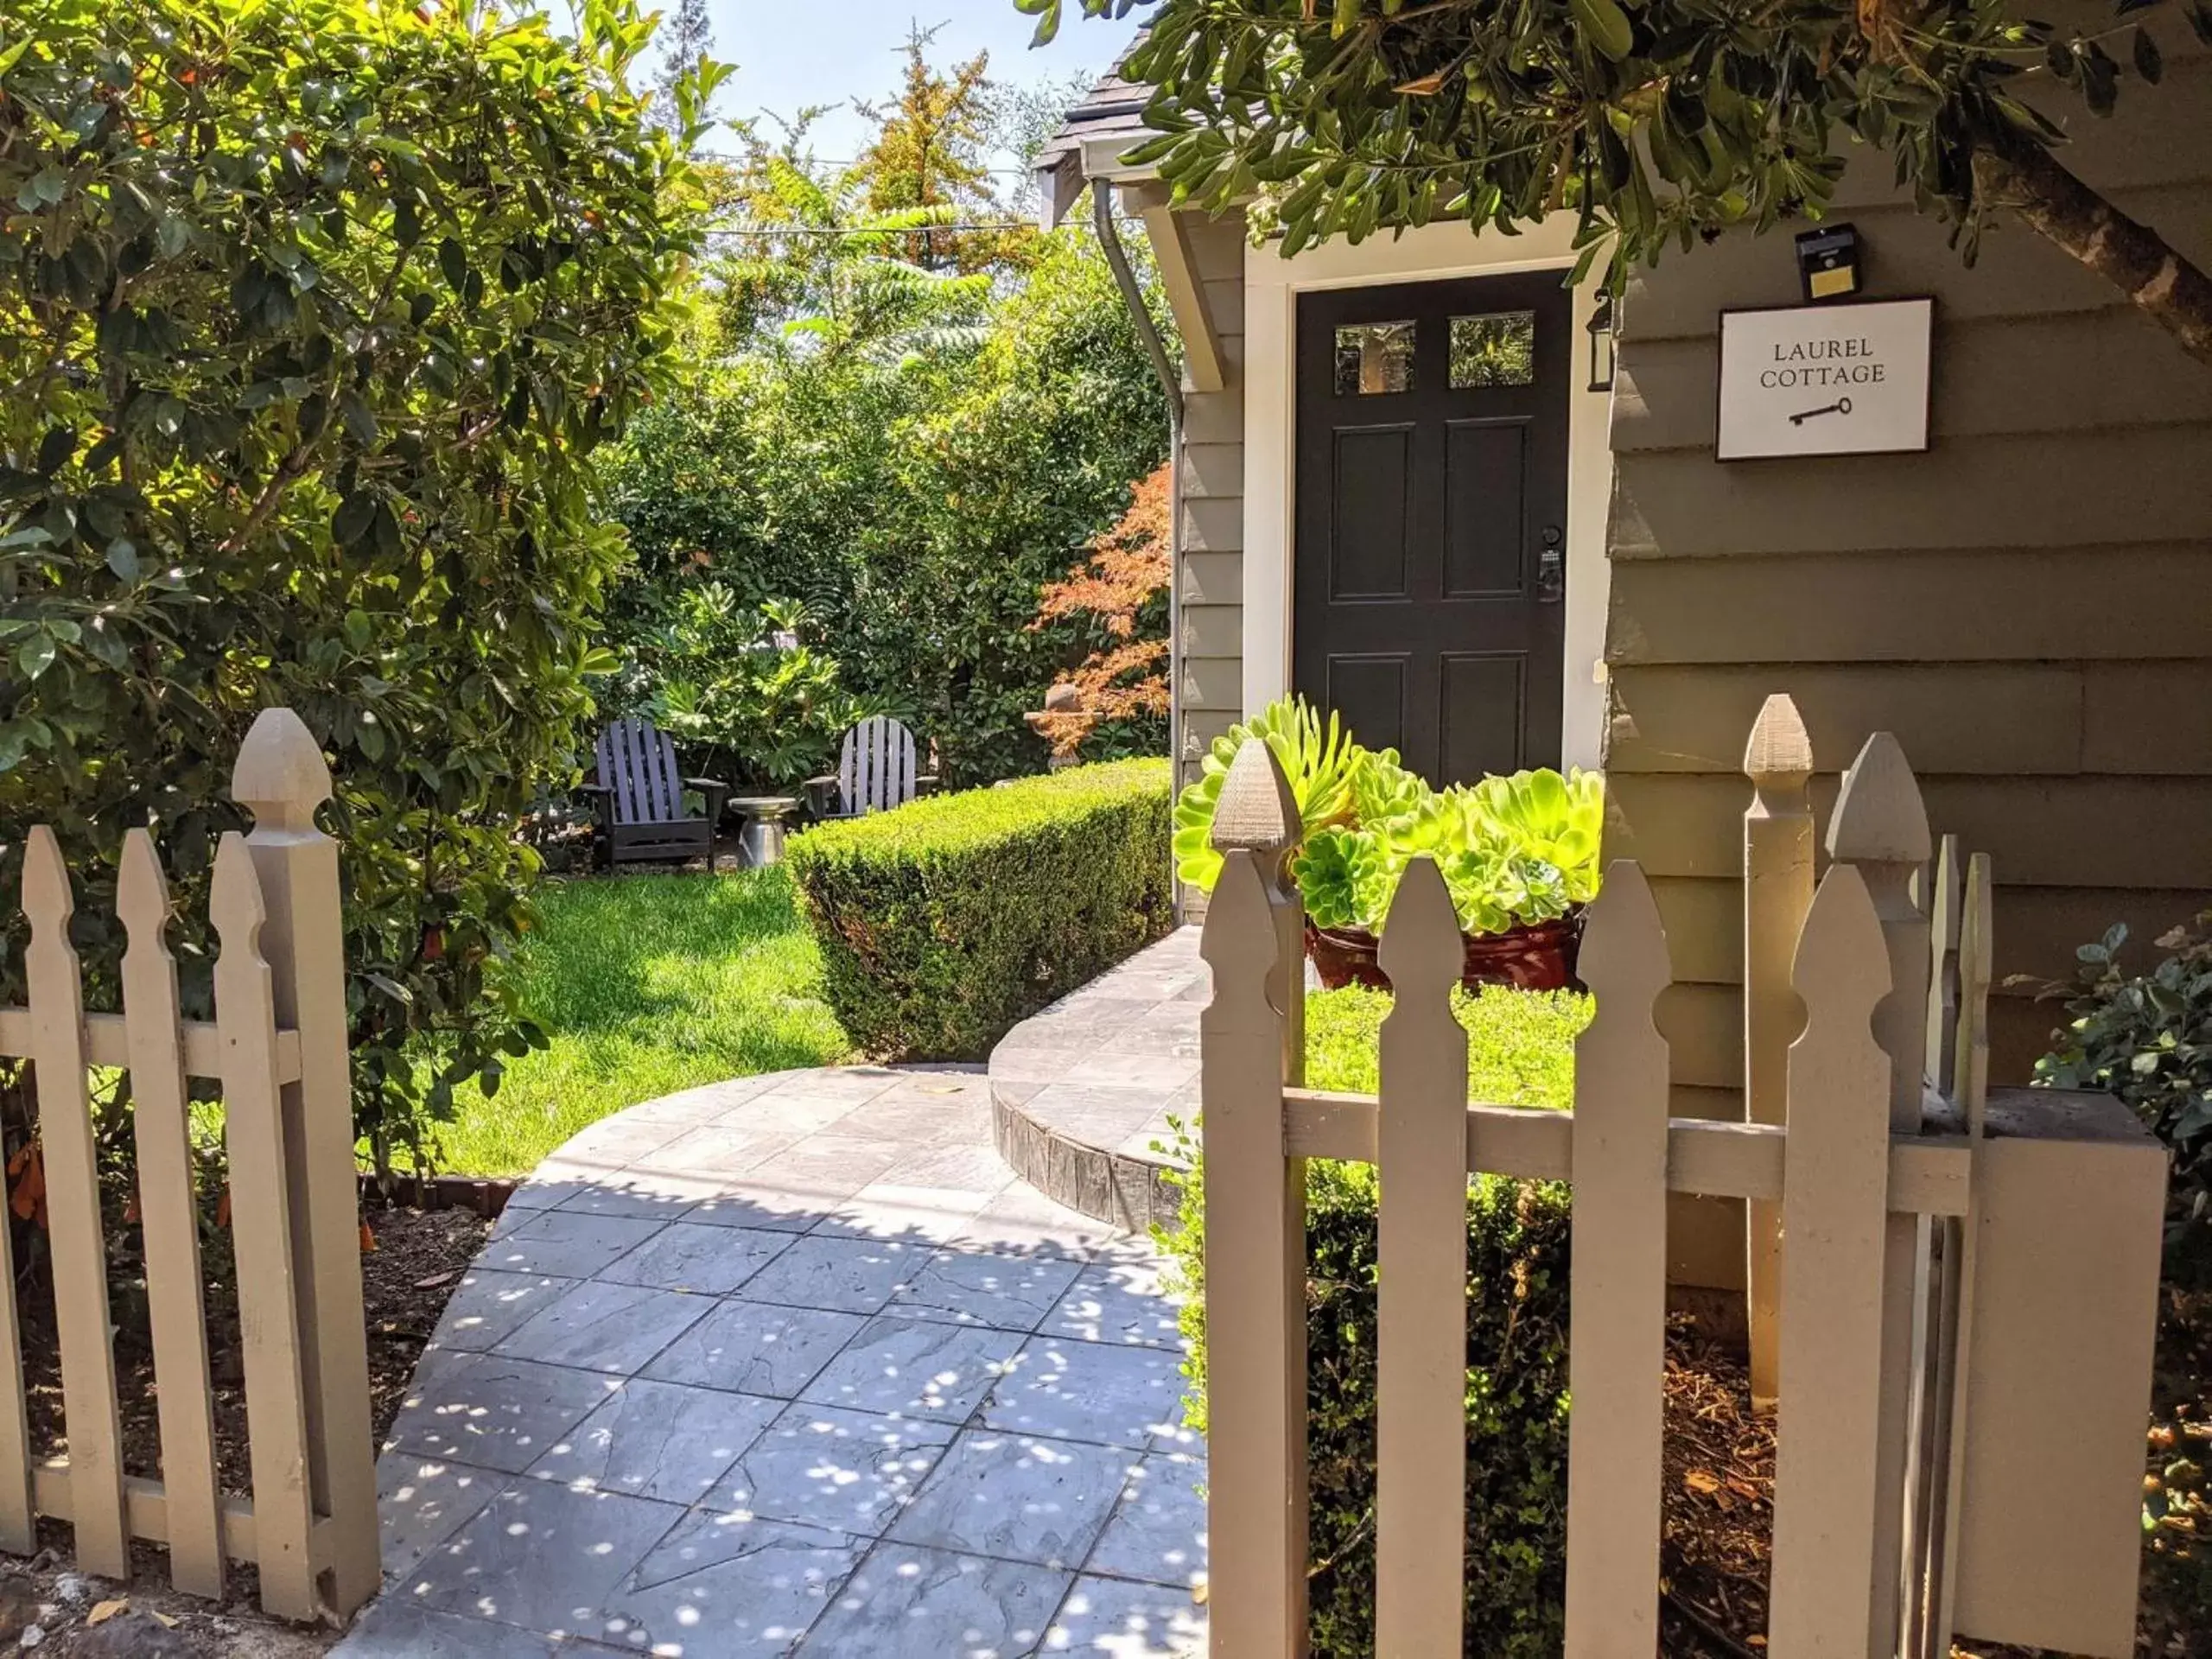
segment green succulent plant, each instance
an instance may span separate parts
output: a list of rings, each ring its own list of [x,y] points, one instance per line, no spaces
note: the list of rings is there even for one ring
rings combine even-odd
[[[1333,712],[1324,717],[1301,698],[1286,696],[1216,740],[1202,763],[1201,776],[1182,791],[1175,808],[1173,846],[1179,880],[1209,893],[1218,878],[1222,861],[1211,844],[1211,834],[1222,788],[1236,753],[1248,738],[1259,737],[1273,750],[1289,782],[1301,817],[1301,837],[1354,817],[1356,785],[1361,774],[1378,756],[1355,743]],[[1396,768],[1395,752],[1383,751],[1389,766]]]
[[[1526,770],[1438,791],[1402,765],[1395,749],[1366,750],[1330,715],[1294,696],[1281,699],[1214,742],[1198,779],[1182,791],[1174,813],[1174,847],[1179,879],[1210,892],[1222,865],[1210,842],[1221,789],[1239,747],[1250,736],[1265,740],[1281,764],[1301,814],[1300,844],[1290,863],[1309,917],[1318,927],[1380,929],[1408,863],[1424,854],[1437,861],[1464,931],[1478,936],[1556,918],[1597,895],[1604,811],[1603,779],[1597,772]]]
[[[1586,903],[1595,897],[1600,880],[1599,856],[1604,822],[1604,790],[1602,774],[1575,768],[1566,777],[1548,768],[1486,778],[1469,789],[1472,809],[1518,851],[1557,870],[1571,903]]]
[[[1291,865],[1310,917],[1320,927],[1380,930],[1405,869],[1414,857],[1425,855],[1437,861],[1462,930],[1471,935],[1496,934],[1516,925],[1553,920],[1577,904],[1560,868],[1502,840],[1456,791],[1448,791],[1421,810],[1376,828],[1334,827],[1309,838]]]
[[[1374,827],[1410,817],[1420,811],[1434,793],[1420,776],[1400,765],[1395,750],[1370,752],[1366,764],[1359,769],[1354,781],[1354,821],[1363,826]]]
[[[1332,826],[1309,836],[1293,861],[1292,870],[1302,894],[1307,917],[1319,927],[1335,929],[1361,925],[1362,907],[1357,895],[1361,865],[1372,860],[1377,848],[1371,832]]]

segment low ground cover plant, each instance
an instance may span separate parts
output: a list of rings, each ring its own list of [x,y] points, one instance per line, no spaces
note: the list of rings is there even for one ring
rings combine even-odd
[[[1513,1659],[1556,1655],[1562,1637],[1565,1545],[1569,1210],[1565,1185],[1483,1177],[1470,1183],[1468,1206],[1467,1491],[1467,1653]],[[1371,1166],[1313,1160],[1308,1165],[1307,1214],[1311,1610],[1313,1652],[1325,1659],[1373,1653],[1377,1232],[1376,1173]],[[1573,1044],[1592,1011],[1585,995],[1493,988],[1454,993],[1454,1013],[1469,1032],[1471,1098],[1559,1110],[1573,1104]],[[1390,996],[1357,987],[1308,995],[1306,1079],[1313,1087],[1369,1093],[1377,1086],[1377,1038]],[[1160,1236],[1190,1296],[1183,1312],[1193,1427],[1205,1429],[1206,1354],[1203,1311],[1204,1171],[1195,1145],[1185,1145],[1190,1161],[1180,1231]]]
[[[977,1059],[1014,1024],[1163,935],[1173,924],[1168,859],[1171,774],[1166,760],[1138,760],[1072,768],[1057,774],[918,800],[890,811],[819,826],[793,840],[787,853],[821,948],[827,1001],[862,1050],[885,1058]]]

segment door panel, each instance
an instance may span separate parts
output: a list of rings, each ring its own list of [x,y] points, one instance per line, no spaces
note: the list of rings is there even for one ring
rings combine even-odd
[[[1402,426],[1339,429],[1334,435],[1330,596],[1333,600],[1407,598],[1408,507],[1412,480],[1414,429]]]
[[[1407,729],[1407,658],[1403,656],[1365,656],[1338,655],[1327,659],[1320,701],[1338,712],[1346,724],[1370,747],[1403,747]]]
[[[1301,295],[1299,302],[1293,677],[1295,690],[1339,711],[1363,743],[1398,747],[1408,765],[1440,785],[1560,760],[1568,393],[1573,357],[1569,299],[1557,273],[1535,273]]]
[[[1521,594],[1525,588],[1524,552],[1529,543],[1526,521],[1531,427],[1525,418],[1505,421],[1452,421],[1447,424],[1446,438],[1445,597],[1480,598]]]
[[[1525,711],[1526,658],[1518,654],[1446,655],[1441,664],[1439,720],[1441,734],[1441,776],[1451,780],[1465,780],[1500,768],[1496,763],[1499,754],[1520,753]]]

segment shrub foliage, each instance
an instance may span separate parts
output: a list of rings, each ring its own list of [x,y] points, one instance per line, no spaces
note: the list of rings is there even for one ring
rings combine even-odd
[[[814,621],[810,641],[836,659],[844,689],[874,706],[896,709],[938,755],[948,783],[982,783],[1042,767],[1047,747],[1023,724],[1056,676],[1108,639],[1094,621],[1069,616],[1034,628],[1040,590],[1129,507],[1132,485],[1159,466],[1167,435],[1161,396],[1109,271],[1087,231],[1068,228],[1037,240],[1032,268],[999,280],[931,275],[884,257],[899,245],[890,231],[851,230],[848,257],[819,275],[818,312],[735,341],[696,395],[657,406],[638,423],[611,473],[613,509],[634,538],[639,566],[617,598],[618,645],[634,634],[646,651],[690,587],[723,583],[743,610],[769,601],[800,601]]]
[[[238,741],[260,706],[290,703],[334,757],[340,793],[326,823],[344,841],[350,1001],[363,1127],[397,1130],[536,1039],[498,980],[497,956],[527,918],[521,892],[533,865],[510,826],[546,779],[572,774],[575,726],[588,708],[589,626],[622,543],[589,509],[587,460],[668,377],[671,336],[661,311],[690,248],[688,143],[701,82],[685,78],[674,136],[652,128],[626,77],[652,29],[628,0],[588,0],[569,35],[500,7],[374,5],[365,0],[27,0],[0,18],[0,842],[15,850],[28,823],[54,823],[80,880],[78,940],[99,996],[124,944],[107,916],[123,830],[152,823],[189,917],[218,833],[241,822],[226,791]],[[206,1013],[206,957],[184,937],[187,1004]],[[0,994],[16,995],[17,956],[0,958]]]
[[[2190,1217],[2202,1220],[2212,1208],[2212,911],[2157,939],[2157,947],[2171,953],[2140,974],[2123,969],[2118,956],[2128,936],[2125,924],[2116,924],[2099,940],[2080,947],[2076,982],[2049,988],[2051,994],[2066,995],[2067,1025],[2053,1033],[2054,1051],[2037,1062],[2036,1081],[2046,1086],[2110,1091],[2126,1102],[2172,1154],[2175,1185],[2189,1193]]]
[[[1563,1639],[1570,1215],[1566,1186],[1484,1176],[1471,1183],[1468,1203],[1466,1421],[1467,1548],[1465,1654],[1483,1659],[1552,1659]],[[1306,1211],[1310,1599],[1313,1652],[1321,1659],[1363,1659],[1374,1651],[1378,1185],[1372,1166],[1313,1161],[1308,1166]],[[1590,1017],[1589,1000],[1574,994],[1495,990],[1454,994],[1455,1013],[1470,1032],[1470,1093],[1486,1101],[1560,1109],[1572,1103],[1573,1038]],[[1370,1092],[1376,1084],[1376,1039],[1389,995],[1355,988],[1307,997],[1307,1079],[1313,1087]],[[1206,1424],[1203,1165],[1186,1134],[1181,1151],[1190,1160],[1179,1230],[1161,1239],[1190,1297],[1181,1318],[1191,1344],[1191,1421],[1202,1431]]]
[[[1171,924],[1168,855],[1169,769],[1165,760],[1138,760],[1086,766],[996,787],[922,799],[890,811],[812,829],[793,841],[788,854],[823,950],[827,998],[846,1030],[865,1051],[888,1058],[977,1059],[1014,1024],[1161,935]]]

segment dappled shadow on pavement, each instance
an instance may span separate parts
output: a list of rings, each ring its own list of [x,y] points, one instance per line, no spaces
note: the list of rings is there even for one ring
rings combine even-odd
[[[1203,1448],[1180,1424],[1181,1346],[1150,1244],[1060,1208],[1015,1181],[991,1148],[984,1080],[976,1072],[846,1068],[740,1080],[650,1103],[602,1122],[560,1150],[521,1190],[448,1307],[382,1459],[386,1590],[338,1651],[352,1657],[601,1652],[941,1659],[947,1655],[1189,1655],[1205,1651]]]

